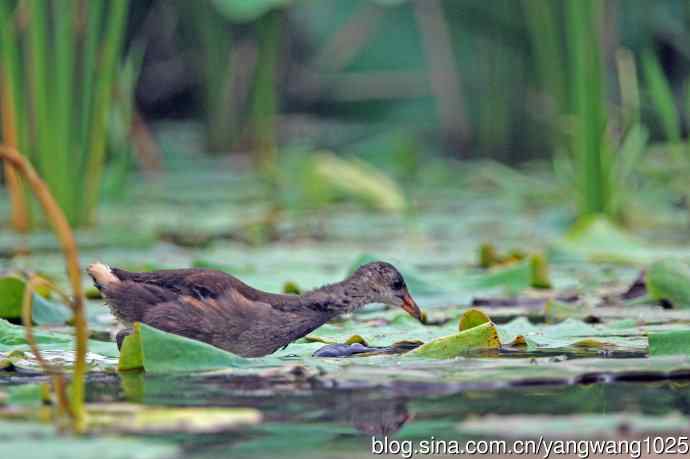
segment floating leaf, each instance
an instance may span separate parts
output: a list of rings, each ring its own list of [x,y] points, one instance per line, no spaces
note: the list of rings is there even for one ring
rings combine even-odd
[[[648,334],[649,346],[649,354],[653,356],[666,355],[690,355],[690,330],[675,330],[663,332],[651,332]]]
[[[579,303],[571,303],[559,301],[556,299],[550,299],[545,303],[544,310],[544,316],[547,323],[554,323],[562,321],[569,318],[576,318],[581,319],[592,313],[592,308],[585,304]]]
[[[11,319],[17,319],[21,317],[22,302],[26,283],[24,280],[13,276],[0,277],[0,318]],[[37,324],[41,325],[54,324],[64,324],[71,316],[71,312],[65,305],[48,300],[36,293],[33,293],[32,300],[32,305],[33,321]]]
[[[141,341],[140,324],[135,322],[134,326],[135,332],[125,337],[123,341],[118,362],[118,371],[125,371],[145,368],[144,367],[143,356],[141,345]]]
[[[499,254],[493,244],[488,243],[480,244],[479,251],[479,266],[484,269],[487,269],[498,266],[506,266],[522,260],[526,258],[526,254],[519,249],[513,250],[505,254]]]
[[[0,352],[9,352],[17,350],[22,351],[28,351],[29,347],[25,337],[25,327],[12,324],[5,320],[0,319]],[[40,345],[41,349],[52,350],[70,351],[74,349],[74,337],[70,335],[62,333],[44,331],[36,328],[33,333],[36,343]],[[95,340],[89,340],[89,352],[90,352],[110,357],[117,356],[118,352],[115,343]]]
[[[206,343],[194,340],[160,330],[141,323],[135,323],[135,329],[134,334],[126,337],[127,347],[120,356],[119,368],[124,370],[143,367],[148,372],[155,373],[178,372],[190,372],[240,366],[247,363],[248,359],[237,356]]]
[[[575,224],[562,240],[555,244],[554,248],[557,253],[584,258],[596,262],[616,262],[624,264],[647,262],[654,254],[641,242],[615,225],[605,217],[599,216],[594,216],[581,219]]]
[[[443,337],[435,339],[406,354],[404,356],[443,359],[452,358],[466,354],[473,351],[484,350],[499,349],[501,345],[495,326],[491,321],[483,324],[450,336]]]
[[[35,293],[32,296],[32,318],[35,323],[39,325],[58,325],[65,324],[72,316],[72,312],[63,304],[47,300],[47,299]]]
[[[0,319],[0,351],[9,351],[14,350],[17,346],[27,345],[25,334],[25,328],[21,326],[12,324],[5,320]],[[58,344],[65,345],[71,343],[73,339],[71,336],[52,332],[46,332],[38,330],[34,330],[34,338],[37,344]]]
[[[7,404],[11,405],[30,406],[39,406],[50,398],[50,392],[49,387],[45,384],[25,384],[23,385],[15,386],[8,388]]]
[[[690,308],[690,271],[686,265],[680,261],[670,260],[665,260],[652,263],[647,270],[645,278],[648,295],[653,299],[659,301],[665,300],[671,303],[674,308],[685,309]]]
[[[0,278],[0,318],[17,318],[21,317],[21,307],[25,283],[21,278],[10,276]]]
[[[473,308],[466,311],[461,317],[459,323],[459,331],[465,331],[488,322],[491,322],[491,319],[485,313],[478,309]]]
[[[464,288],[473,289],[489,289],[501,287],[512,293],[516,293],[530,286],[532,277],[532,270],[528,260],[524,260],[504,267],[498,266],[484,273],[464,278],[460,283]]]

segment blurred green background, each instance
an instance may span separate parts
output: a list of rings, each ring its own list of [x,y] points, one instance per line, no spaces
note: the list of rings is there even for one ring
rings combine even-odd
[[[518,178],[500,164],[541,176],[555,185],[547,194],[574,218],[601,213],[623,224],[631,224],[639,207],[668,209],[687,220],[690,149],[686,140],[690,103],[687,44],[690,39],[690,5],[687,1],[499,0],[488,2],[473,0],[331,0],[326,2],[277,0],[227,0],[171,1],[1,0],[0,5],[0,64],[2,143],[17,147],[38,168],[74,226],[94,224],[102,201],[126,201],[134,177],[148,177],[177,168],[192,176],[207,158],[229,161],[220,167],[230,176],[253,173],[271,204],[266,219],[285,209],[319,209],[333,202],[352,200],[387,211],[410,211],[409,189],[453,183],[455,172],[476,161],[496,161],[488,175],[507,188]],[[33,202],[17,175],[5,168],[3,203],[11,216],[9,226],[24,233],[41,224]],[[176,164],[181,152],[191,163]]]

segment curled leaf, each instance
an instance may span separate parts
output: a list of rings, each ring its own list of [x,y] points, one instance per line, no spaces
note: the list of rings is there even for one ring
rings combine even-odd
[[[495,325],[491,322],[487,322],[456,334],[435,339],[404,355],[407,356],[440,359],[445,359],[457,357],[474,351],[483,350],[493,350],[501,348],[501,343]]]
[[[472,308],[464,312],[460,319],[459,324],[459,331],[463,331],[468,330],[475,327],[491,321],[491,319],[481,310]]]

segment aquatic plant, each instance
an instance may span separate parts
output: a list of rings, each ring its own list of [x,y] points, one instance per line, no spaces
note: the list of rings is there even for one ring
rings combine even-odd
[[[64,257],[73,297],[69,303],[72,309],[75,331],[75,345],[76,349],[73,375],[70,386],[70,395],[67,396],[64,378],[60,370],[51,366],[42,358],[33,336],[31,324],[32,320],[31,310],[33,286],[38,281],[31,279],[25,287],[22,306],[22,316],[26,332],[26,339],[44,371],[52,377],[55,394],[58,400],[58,404],[62,411],[70,416],[73,429],[78,432],[84,431],[86,426],[84,402],[85,396],[85,375],[87,371],[86,357],[88,342],[88,325],[84,308],[84,298],[80,274],[78,250],[75,239],[67,219],[48,187],[27,159],[14,148],[0,145],[0,158],[16,171],[27,183],[40,204],[60,243]]]
[[[106,128],[112,102],[129,1],[106,2],[69,0],[59,1],[32,0],[25,2],[0,2],[0,78],[2,85],[3,142],[22,151],[42,175],[71,224],[85,224],[92,220],[100,197],[107,139]],[[13,210],[12,223],[17,230],[26,230],[31,227],[33,213],[26,197],[22,196],[26,191],[20,180],[9,171],[8,187],[12,197]]]

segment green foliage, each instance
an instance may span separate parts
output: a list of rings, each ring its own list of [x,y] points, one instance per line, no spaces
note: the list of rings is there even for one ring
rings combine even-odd
[[[679,144],[681,140],[681,129],[679,115],[679,111],[676,106],[675,99],[669,82],[664,74],[655,54],[647,49],[642,55],[642,61],[645,79],[647,83],[649,95],[652,100],[655,110],[660,122],[663,132],[668,141],[674,144]]]
[[[440,359],[446,359],[458,357],[473,352],[485,350],[494,350],[499,349],[501,345],[495,325],[491,322],[486,322],[481,324],[460,332],[454,335],[438,338],[422,345],[416,349],[405,354],[405,357],[414,357]]]
[[[21,318],[22,303],[26,282],[22,279],[12,276],[0,277],[0,318],[5,319],[17,319]],[[48,300],[39,294],[33,292],[32,303],[32,316],[33,322],[40,325],[52,324],[63,325],[72,315],[68,307],[60,303]]]
[[[664,300],[670,303],[674,308],[683,309],[690,309],[690,270],[686,264],[680,261],[674,260],[661,260],[653,263],[648,267],[645,278],[648,295],[653,299],[659,301]]]
[[[235,367],[246,363],[247,359],[237,356],[205,343],[165,332],[151,327],[145,324],[136,323],[135,328],[135,334],[126,338],[126,346],[120,355],[119,368],[123,370],[129,370],[143,367],[147,372],[154,373],[177,372],[189,372],[222,368]]]
[[[293,0],[211,0],[216,7],[224,16],[233,21],[242,22],[252,21],[257,19],[275,9],[281,8],[290,4]]]
[[[578,220],[560,241],[554,244],[552,251],[556,257],[584,259],[595,262],[615,262],[625,264],[639,264],[647,262],[654,257],[654,252],[644,244],[605,217],[599,216],[593,216]]]
[[[690,356],[690,330],[671,330],[673,331],[656,332],[652,332],[648,334],[649,346],[649,352],[650,356],[677,355],[683,355]]]
[[[330,152],[324,151],[317,152],[287,151],[281,159],[277,179],[281,204],[289,209],[311,209],[320,208],[340,200],[358,202],[372,208],[395,213],[406,209],[407,201],[400,187],[396,182],[381,171],[363,161],[341,158]]]
[[[465,331],[475,327],[491,321],[489,317],[485,313],[478,309],[470,309],[461,316],[459,323],[459,331]]]
[[[127,0],[105,3],[101,1],[79,2],[75,0],[57,1],[33,0],[16,4],[5,0],[0,6],[0,31],[2,29],[0,78],[7,81],[13,103],[2,116],[15,119],[19,150],[26,154],[48,184],[51,191],[72,224],[84,224],[92,220],[100,196],[107,138],[106,127],[110,110],[125,26],[128,4]],[[18,28],[22,14],[29,19],[25,28]],[[73,19],[78,16],[84,19],[84,24]]]
[[[45,384],[27,384],[25,385],[15,386],[10,388],[8,392],[7,403],[8,405],[31,406],[36,407],[42,405],[45,401],[49,400],[49,390]]]
[[[25,351],[30,349],[26,340],[24,327],[12,324],[5,320],[0,319],[0,352]],[[69,334],[40,330],[35,330],[34,333],[35,340],[42,350],[73,350],[73,336]],[[93,340],[89,340],[89,351],[108,357],[118,356],[117,346],[113,343]]]
[[[583,215],[609,212],[610,198],[609,182],[611,161],[607,156],[613,153],[606,148],[604,137],[607,123],[605,85],[605,77],[602,67],[601,51],[603,42],[600,35],[603,4],[597,0],[565,0],[566,34],[568,57],[570,106],[574,114],[572,138],[572,149],[576,166],[576,182],[578,194],[578,214]]]

